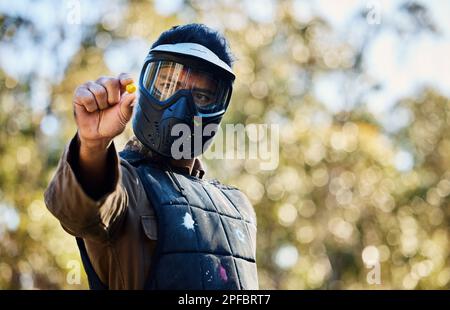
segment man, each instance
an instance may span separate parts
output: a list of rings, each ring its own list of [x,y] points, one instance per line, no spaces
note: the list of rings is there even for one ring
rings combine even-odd
[[[255,258],[256,246],[256,218],[252,207],[248,200],[238,189],[203,179],[204,170],[198,157],[212,141],[215,130],[202,130],[209,126],[216,129],[227,109],[231,94],[234,75],[231,68],[232,59],[225,37],[200,23],[174,27],[163,33],[153,45],[144,63],[139,82],[140,94],[133,121],[134,135],[118,158],[112,139],[122,133],[132,116],[135,94],[126,92],[126,86],[134,81],[129,75],[121,74],[118,78],[106,77],[79,86],[75,92],[73,102],[74,113],[78,131],[63,153],[56,172],[45,194],[46,205],[68,233],[76,237],[91,289],[258,289],[258,282]]]

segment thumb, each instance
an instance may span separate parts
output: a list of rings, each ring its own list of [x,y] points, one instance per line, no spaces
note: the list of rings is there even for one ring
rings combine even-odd
[[[122,123],[125,124],[131,119],[134,104],[133,103],[136,98],[136,94],[134,93],[128,94],[130,93],[124,93],[121,97],[121,99],[119,103],[119,110],[120,118]]]

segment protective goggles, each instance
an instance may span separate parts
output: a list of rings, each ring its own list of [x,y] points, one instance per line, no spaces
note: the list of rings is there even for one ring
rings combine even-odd
[[[162,107],[170,106],[173,103],[181,96],[185,96],[190,97],[199,113],[203,116],[213,116],[223,114],[227,108],[231,95],[234,75],[229,67],[223,67],[223,64],[206,59],[204,55],[199,56],[190,54],[179,52],[180,46],[183,47],[183,51],[187,50],[185,44],[160,46],[152,50],[144,65],[141,77],[140,85],[146,94],[152,98],[154,102]],[[188,47],[194,46],[198,52],[199,47],[190,43]],[[181,57],[177,54],[185,55],[190,57]]]

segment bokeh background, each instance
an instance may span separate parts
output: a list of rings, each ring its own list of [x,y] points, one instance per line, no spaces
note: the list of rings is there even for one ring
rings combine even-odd
[[[278,124],[280,128],[279,167],[273,171],[261,171],[253,160],[207,161],[209,176],[239,186],[254,203],[258,219],[258,259],[260,287],[267,289],[450,289],[449,225],[450,163],[450,22],[450,3],[446,1],[368,1],[238,0],[78,1],[0,1],[0,289],[85,289],[88,284],[83,274],[80,285],[68,284],[68,272],[79,259],[74,238],[66,234],[45,208],[43,193],[54,172],[61,152],[76,130],[71,109],[72,94],[78,84],[101,76],[130,71],[136,79],[150,45],[160,33],[174,25],[192,22],[204,23],[225,33],[235,54],[237,79],[231,106],[224,123]],[[366,280],[374,262],[379,262],[381,285]],[[129,127],[116,141],[120,148],[132,134]]]

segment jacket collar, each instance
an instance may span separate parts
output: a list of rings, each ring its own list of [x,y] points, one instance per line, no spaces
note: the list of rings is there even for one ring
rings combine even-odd
[[[144,160],[148,160],[154,163],[158,164],[165,165],[169,164],[171,169],[176,172],[181,174],[190,175],[202,179],[205,174],[206,170],[203,164],[200,159],[196,158],[195,157],[193,167],[191,173],[189,173],[189,167],[182,167],[174,166],[168,159],[157,154],[153,152],[142,144],[134,135],[126,144],[121,154],[122,155],[126,154],[126,159],[131,163]]]

